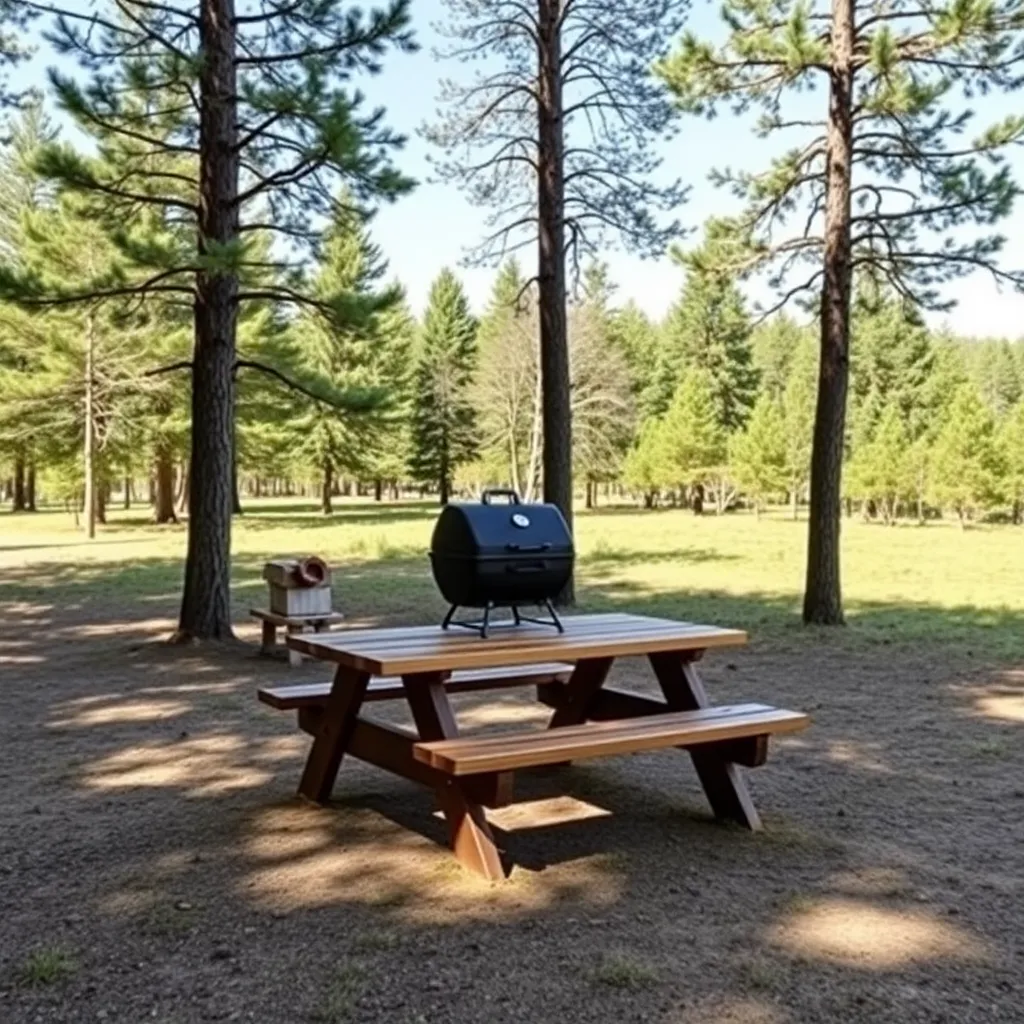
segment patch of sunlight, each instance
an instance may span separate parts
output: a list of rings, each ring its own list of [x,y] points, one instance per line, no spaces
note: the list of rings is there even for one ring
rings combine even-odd
[[[121,724],[164,720],[188,713],[193,705],[182,701],[160,700],[134,700],[80,711],[71,716],[58,719],[50,724],[50,728],[81,728],[100,725]]]
[[[560,796],[551,798],[519,802],[504,808],[493,810],[488,813],[488,819],[506,831],[537,828],[558,824],[563,824],[611,816],[611,811],[569,796]]]
[[[428,838],[369,810],[292,806],[266,809],[256,817],[244,848],[255,864],[244,882],[245,896],[281,913],[308,908],[360,904],[386,908],[410,924],[441,924],[493,917],[496,912],[529,913],[566,899],[583,907],[607,907],[622,897],[622,879],[614,863],[598,855],[576,861],[564,872],[514,869],[510,879],[499,884],[488,882],[459,865],[448,848],[438,843],[444,828]]]
[[[85,772],[85,784],[90,788],[103,791],[144,787],[181,789],[190,796],[203,797],[264,785],[271,779],[271,773],[245,761],[251,755],[250,744],[241,738],[232,736],[214,736],[169,743],[154,743],[127,748],[92,763]]]
[[[669,1013],[664,1019],[667,1024],[784,1024],[791,1019],[781,1008],[766,1001],[726,996],[706,998],[695,1005],[690,1005],[674,1013]]]
[[[843,740],[837,740],[829,742],[827,754],[829,760],[841,764],[847,764],[865,771],[891,774],[892,769],[865,749],[863,745]]]
[[[2,655],[0,658],[0,664],[20,665],[33,664],[42,664],[46,659],[40,655]]]
[[[1024,693],[1017,694],[992,694],[978,697],[975,702],[976,708],[983,716],[1003,721],[1024,723]]]
[[[900,968],[908,964],[941,959],[976,961],[984,958],[986,951],[982,942],[967,932],[921,911],[887,909],[852,900],[827,899],[801,909],[776,928],[773,937],[777,944],[802,958],[838,963],[846,966],[880,970]]]
[[[142,632],[158,634],[172,632],[176,624],[174,619],[162,617],[127,621],[107,621],[80,624],[62,631],[62,636],[72,636],[76,638],[87,639],[103,637],[123,638],[126,633],[136,634]]]
[[[470,707],[459,707],[458,716],[460,727],[465,727],[525,723],[546,724],[550,719],[552,713],[550,708],[532,703],[492,703]]]

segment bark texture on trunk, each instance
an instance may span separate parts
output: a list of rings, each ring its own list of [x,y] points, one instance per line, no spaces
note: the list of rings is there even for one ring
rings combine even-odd
[[[538,0],[537,30],[539,39],[537,92],[538,228],[538,278],[540,365],[543,394],[543,501],[557,505],[572,531],[572,443],[570,375],[567,334],[565,258],[564,187],[564,130],[561,52],[561,0]],[[573,602],[575,586],[571,580],[559,598],[561,604]]]
[[[12,510],[18,512],[26,510],[26,490],[25,486],[26,468],[26,462],[23,453],[19,451],[15,458],[12,494]]]
[[[95,538],[97,515],[97,495],[95,465],[95,414],[94,391],[95,324],[93,315],[90,311],[87,319],[85,345],[84,414],[84,493],[83,508],[85,519],[85,531],[89,539]]]
[[[324,515],[329,515],[333,513],[332,496],[332,490],[334,485],[333,472],[333,466],[329,459],[323,463],[322,478],[321,501],[321,510]]]
[[[32,512],[37,511],[36,497],[36,467],[33,460],[27,467],[25,479],[25,510]]]
[[[851,254],[851,189],[854,20],[854,0],[832,0],[832,62],[826,160],[826,185],[824,271],[821,299],[821,336],[819,378],[811,463],[807,568],[803,612],[805,623],[840,624],[844,621],[841,594],[840,559],[841,479],[849,369],[849,323],[852,273]]]
[[[154,521],[159,524],[174,523],[178,521],[175,511],[174,476],[174,464],[171,452],[166,446],[161,446],[156,450],[154,472]]]
[[[233,435],[238,281],[235,273],[213,270],[200,271],[196,278],[195,325],[191,404],[192,442],[188,486],[189,531],[183,595],[179,623],[178,639],[225,639],[233,637],[230,609],[230,548],[234,482],[233,463]],[[234,0],[200,0],[201,63],[199,67],[200,131],[198,247],[201,255],[237,240],[239,159],[235,147],[237,131]]]

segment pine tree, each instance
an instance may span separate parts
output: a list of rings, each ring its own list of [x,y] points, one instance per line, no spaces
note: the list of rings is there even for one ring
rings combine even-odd
[[[448,503],[456,468],[477,454],[476,418],[471,399],[471,391],[476,362],[476,329],[462,285],[451,271],[445,268],[432,285],[423,324],[412,400],[410,472],[415,480],[437,486],[441,505]]]
[[[851,379],[853,402],[852,418],[855,430],[872,431],[885,410],[891,406],[898,411],[909,441],[913,441],[924,434],[934,418],[934,394],[931,387],[936,355],[928,332],[918,310],[901,299],[866,285],[855,303],[851,347]]]
[[[1017,87],[1024,57],[1019,41],[1023,0],[992,4],[987,0],[908,0],[891,6],[842,0],[789,4],[726,0],[722,15],[727,30],[723,41],[706,42],[688,33],[676,54],[658,68],[687,112],[710,116],[723,107],[741,114],[755,107],[763,112],[755,127],[761,137],[785,133],[794,141],[761,173],[722,171],[717,180],[745,201],[745,208],[730,223],[736,251],[722,253],[722,264],[750,273],[766,269],[780,295],[773,309],[804,293],[820,293],[820,362],[810,488],[810,517],[803,620],[835,625],[843,621],[840,564],[841,478],[846,425],[852,285],[855,270],[893,287],[910,302],[930,308],[942,308],[941,284],[981,268],[1020,287],[1024,273],[1002,268],[998,259],[1005,240],[992,226],[1010,213],[1018,191],[1007,164],[1007,152],[1024,137],[1024,116],[1016,114],[973,132],[971,98]],[[820,85],[817,108],[806,99]]]
[[[778,403],[766,394],[762,394],[755,404],[745,429],[731,438],[729,449],[729,464],[732,475],[739,489],[752,499],[758,519],[767,499],[786,490],[788,481],[787,468],[787,445],[785,420]]]
[[[1001,456],[995,437],[995,422],[973,385],[963,385],[955,395],[943,425],[935,441],[932,456],[932,493],[936,503],[955,511],[962,527],[983,509],[993,506],[999,499],[999,487],[1002,475]]]
[[[1013,522],[1018,524],[1024,521],[1024,400],[1020,400],[1008,414],[999,431],[1000,450],[1004,474],[1003,479],[1005,491],[1011,506],[1011,517]]]
[[[708,483],[720,473],[727,456],[727,436],[719,421],[720,412],[711,376],[705,371],[694,368],[685,373],[666,413],[659,425],[660,447],[659,471],[665,487],[682,487],[691,490],[692,508],[697,515],[703,513],[705,489]]]
[[[727,433],[740,429],[746,421],[756,397],[758,378],[751,347],[751,323],[734,276],[717,269],[712,262],[722,243],[712,227],[702,247],[690,253],[676,253],[676,257],[687,269],[687,277],[680,300],[669,313],[663,330],[660,368],[655,388],[660,389],[660,396],[649,399],[647,405],[663,411],[682,376],[691,368],[700,368],[709,375],[719,424]]]
[[[621,0],[610,6],[603,0],[538,0],[528,5],[519,0],[444,0],[451,20],[440,28],[452,45],[440,55],[471,66],[470,74],[445,80],[442,92],[443,114],[427,135],[446,155],[438,166],[442,178],[462,186],[475,208],[491,208],[485,222],[487,234],[474,254],[484,261],[498,260],[526,245],[536,245],[538,326],[543,429],[543,489],[545,501],[558,505],[571,529],[573,438],[566,271],[567,253],[575,259],[600,252],[606,241],[616,240],[642,252],[661,252],[676,226],[658,223],[658,213],[672,214],[685,195],[678,182],[656,181],[653,174],[660,162],[652,144],[669,128],[671,109],[663,91],[648,70],[681,23],[685,0]],[[571,603],[571,585],[561,599]]]
[[[815,404],[815,384],[817,376],[817,352],[812,340],[805,335],[795,352],[782,398],[782,404],[786,441],[786,472],[792,519],[797,520],[799,503],[809,481]]]
[[[297,358],[307,374],[330,382],[333,390],[357,396],[380,395],[390,391],[391,405],[404,399],[401,364],[396,366],[391,347],[406,345],[400,322],[387,319],[404,297],[398,285],[382,285],[388,266],[367,232],[366,220],[357,209],[345,203],[325,234],[322,259],[313,286],[313,293],[327,301],[333,296],[339,312],[328,321],[313,309],[301,318],[293,335]],[[338,404],[315,403],[296,423],[299,447],[321,478],[322,511],[328,515],[332,510],[331,499],[335,480],[342,474],[361,481],[373,476],[373,459],[387,445],[382,434],[393,410],[379,409],[377,415],[369,415],[371,402],[362,409],[358,401]]]
[[[645,508],[653,508],[657,503],[660,492],[665,485],[666,475],[664,468],[664,451],[662,440],[661,420],[649,419],[644,422],[634,445],[627,454],[623,464],[622,474],[625,485],[632,490],[640,493]]]
[[[629,300],[624,306],[611,312],[608,326],[610,339],[626,360],[632,391],[638,403],[640,414],[645,417],[656,415],[656,411],[644,402],[644,395],[653,395],[657,370],[660,335],[657,328],[633,300]]]
[[[847,488],[850,495],[875,503],[880,510],[884,523],[891,524],[895,522],[899,502],[913,485],[908,479],[908,462],[911,452],[903,410],[894,402],[890,402],[884,409],[862,444],[854,447],[847,474]]]
[[[308,0],[250,5],[237,17],[234,0],[198,0],[184,5],[143,0],[102,0],[86,6],[39,0],[33,4],[56,50],[83,69],[84,83],[56,69],[50,76],[60,106],[92,140],[95,156],[86,157],[68,147],[51,147],[38,162],[55,181],[90,200],[94,217],[118,244],[125,262],[119,276],[75,281],[45,292],[31,279],[0,273],[0,290],[19,301],[92,303],[127,295],[147,300],[173,295],[193,305],[193,324],[188,541],[178,635],[181,640],[231,637],[230,541],[235,469],[235,375],[240,368],[280,371],[237,356],[239,314],[246,303],[271,301],[320,309],[326,317],[343,316],[344,307],[305,291],[300,270],[306,257],[317,254],[323,221],[338,211],[338,186],[347,183],[357,202],[370,207],[403,194],[414,184],[396,171],[389,158],[403,140],[385,127],[382,110],[366,111],[353,79],[377,71],[386,51],[412,49],[408,0],[386,0],[385,7],[364,12],[342,0]],[[140,209],[152,210],[180,229],[162,246],[150,232],[141,240],[134,231]],[[275,234],[273,266],[267,268],[253,236]]]
[[[760,389],[776,401],[780,401],[786,388],[796,351],[804,342],[810,328],[801,325],[785,314],[777,314],[764,320],[755,327],[751,334],[751,348],[753,365],[758,374]]]

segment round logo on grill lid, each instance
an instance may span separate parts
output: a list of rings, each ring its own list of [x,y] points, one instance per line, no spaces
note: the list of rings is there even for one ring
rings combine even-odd
[[[528,517],[521,513],[516,513],[512,515],[511,520],[512,524],[518,528],[526,528],[530,526],[530,521]]]

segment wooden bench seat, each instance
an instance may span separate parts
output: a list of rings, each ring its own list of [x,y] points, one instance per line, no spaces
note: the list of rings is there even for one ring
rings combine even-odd
[[[539,685],[564,683],[570,675],[574,666],[564,663],[545,663],[503,668],[495,668],[455,671],[445,685],[448,693],[471,692],[535,684]],[[327,702],[332,686],[330,680],[307,684],[291,684],[260,688],[257,695],[260,701],[278,710],[287,710],[322,706]],[[404,687],[400,677],[387,676],[372,679],[368,687],[364,701],[380,701],[404,697]]]
[[[673,747],[696,747],[801,730],[811,724],[808,715],[759,704],[710,707],[695,711],[661,713],[633,720],[597,721],[534,732],[440,740],[414,744],[414,754],[417,759],[448,775],[462,776],[562,763],[575,760]]]

